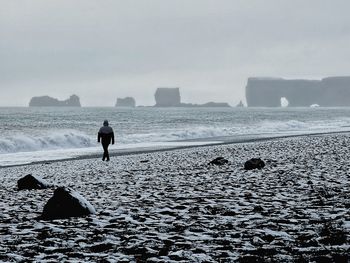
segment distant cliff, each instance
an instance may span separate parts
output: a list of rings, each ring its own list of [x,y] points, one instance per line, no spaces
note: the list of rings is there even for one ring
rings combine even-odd
[[[287,98],[289,107],[308,107],[315,104],[327,107],[346,106],[350,106],[350,77],[330,77],[319,80],[306,80],[300,79],[288,80],[280,78],[249,78],[246,87],[246,93],[247,105],[250,107],[281,107],[281,98]]]
[[[158,88],[155,94],[155,98],[156,102],[155,107],[229,107],[231,106],[227,103],[215,102],[210,102],[203,104],[182,103],[181,100],[180,92],[179,88]]]
[[[54,106],[77,107],[81,107],[80,100],[78,96],[76,95],[72,95],[69,99],[61,101],[55,98],[54,98],[47,96],[34,97],[30,100],[29,105],[31,107],[47,107]]]
[[[136,106],[136,102],[134,98],[130,97],[127,97],[123,98],[117,98],[117,101],[115,106],[118,107],[134,107]]]

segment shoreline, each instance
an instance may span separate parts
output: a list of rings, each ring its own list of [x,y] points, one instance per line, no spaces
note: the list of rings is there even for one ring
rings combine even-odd
[[[336,131],[332,132],[326,132],[303,134],[286,135],[266,136],[261,135],[253,138],[249,138],[245,137],[240,139],[232,140],[232,136],[219,137],[196,139],[184,140],[178,142],[203,142],[203,144],[194,145],[174,146],[147,147],[121,149],[119,150],[110,150],[110,157],[136,155],[151,153],[180,150],[185,149],[200,148],[202,147],[228,145],[233,144],[251,143],[269,141],[292,138],[333,135],[340,134],[350,134],[350,131]],[[28,166],[40,164],[48,164],[60,162],[79,160],[94,159],[102,157],[102,147],[101,149],[101,154],[88,154],[80,155],[75,157],[58,159],[52,160],[47,160],[37,161],[29,163],[17,164],[4,166],[0,166],[0,170],[6,168]],[[209,141],[212,143],[204,143]]]

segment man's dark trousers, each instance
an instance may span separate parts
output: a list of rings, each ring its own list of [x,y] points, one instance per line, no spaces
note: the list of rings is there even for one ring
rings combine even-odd
[[[103,148],[104,152],[103,157],[103,162],[106,158],[107,160],[108,161],[110,160],[109,155],[108,149],[109,145],[109,143],[102,143]]]

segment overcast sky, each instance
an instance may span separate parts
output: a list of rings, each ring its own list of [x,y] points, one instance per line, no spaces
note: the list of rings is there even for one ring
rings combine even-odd
[[[154,105],[154,91],[158,87],[180,87],[183,102],[200,103],[209,101],[226,102],[234,105],[244,98],[246,81],[248,76],[264,76],[294,78],[319,78],[336,75],[350,75],[350,1],[346,0],[160,0],[31,0],[0,0],[0,106],[26,106],[32,96],[47,95],[63,99],[74,93],[80,96],[83,106],[114,106],[117,97],[134,96],[138,105]]]

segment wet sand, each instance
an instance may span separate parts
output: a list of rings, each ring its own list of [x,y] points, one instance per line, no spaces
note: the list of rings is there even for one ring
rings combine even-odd
[[[313,136],[308,136],[202,147],[116,156],[112,157],[110,162],[102,162],[99,158],[70,160],[4,168],[0,169],[1,182],[0,195],[1,199],[0,230],[0,261],[38,261],[55,262],[68,260],[82,262],[284,262],[348,262],[350,222],[350,133]],[[53,184],[69,186],[85,197],[97,209],[97,214],[90,217],[48,221],[39,221],[34,219],[39,215],[48,199],[52,196],[54,189],[17,192],[16,187],[17,180],[29,173],[39,176]],[[263,170],[243,171],[244,162],[253,157],[261,157],[267,164]],[[229,159],[229,165],[211,166],[206,163],[219,156]]]

